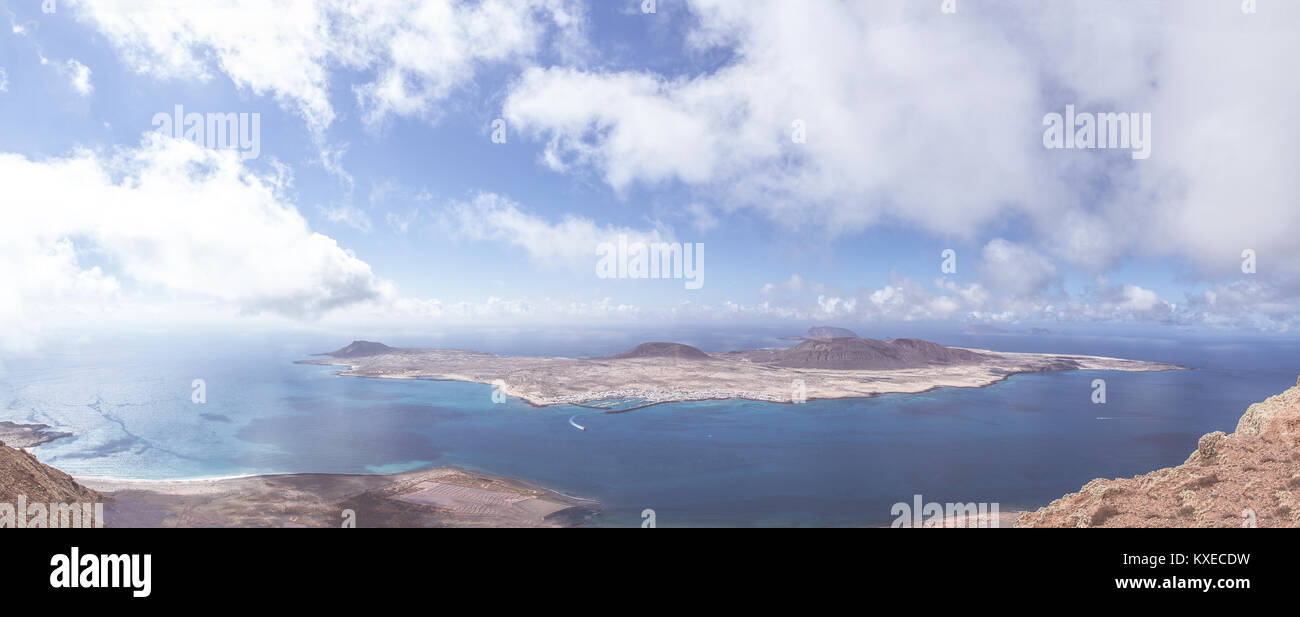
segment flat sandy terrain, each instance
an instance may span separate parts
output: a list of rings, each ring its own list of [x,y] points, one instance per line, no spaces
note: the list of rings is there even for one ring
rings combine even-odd
[[[978,363],[886,370],[853,370],[782,367],[762,362],[762,352],[709,353],[707,359],[667,357],[623,358],[557,358],[502,356],[470,351],[430,349],[392,349],[385,353],[359,357],[308,360],[303,363],[346,366],[340,375],[392,379],[438,379],[503,385],[502,391],[535,405],[582,404],[621,398],[639,399],[649,403],[734,398],[792,403],[797,380],[802,380],[808,400],[875,396],[886,393],[916,393],[939,387],[983,387],[1019,373],[1067,370],[1160,371],[1181,368],[1168,364],[1090,356],[1014,353],[974,350],[985,357]]]
[[[50,425],[40,424],[19,424],[3,420],[0,424],[0,444],[5,444],[17,448],[31,448],[58,439],[71,436],[71,433],[52,431]]]
[[[519,481],[451,468],[435,468],[392,475],[303,474],[258,476],[209,480],[153,481],[78,478],[79,483],[106,495],[105,517],[108,527],[342,527],[345,509],[355,513],[355,527],[561,527],[578,525],[600,508],[596,502],[569,497]]]

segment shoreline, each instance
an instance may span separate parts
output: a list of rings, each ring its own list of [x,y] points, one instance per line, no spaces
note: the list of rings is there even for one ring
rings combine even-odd
[[[131,484],[172,483],[180,484],[185,483],[192,483],[215,482],[282,475],[301,475],[292,473],[284,474],[249,474],[188,478],[155,479],[145,478],[129,478],[109,476],[87,476],[83,475],[71,476],[80,483],[122,484],[127,485]]]
[[[7,444],[14,447],[23,448],[29,448],[38,446],[61,439],[74,436],[71,432],[55,431],[51,425],[40,423],[23,424],[11,421],[0,421],[0,444]]]
[[[403,472],[391,473],[300,472],[254,473],[233,475],[190,478],[160,479],[111,477],[107,476],[72,476],[74,480],[86,486],[95,485],[98,490],[145,490],[149,488],[173,485],[217,483],[261,478],[262,479],[289,478],[302,476],[325,477],[374,477],[387,478],[441,471],[450,471],[487,477],[520,485],[525,485],[535,490],[550,492],[572,499],[585,502],[600,503],[599,500],[570,495],[543,486],[533,481],[517,477],[501,475],[464,466],[448,465],[431,465]]]
[[[106,521],[112,527],[336,527],[353,525],[363,527],[579,527],[601,512],[600,500],[567,495],[526,480],[450,466],[433,466],[394,474],[303,473],[246,475],[233,477],[165,480],[77,477],[77,482],[106,496]]]

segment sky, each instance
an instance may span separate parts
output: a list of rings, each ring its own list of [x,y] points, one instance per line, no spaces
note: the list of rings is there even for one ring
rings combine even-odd
[[[1300,325],[1300,227],[1296,57],[1300,57],[1300,3],[1278,0],[1155,0],[1027,2],[936,0],[858,2],[774,0],[283,0],[0,0],[0,350],[33,349],[70,327],[126,328],[189,323],[377,330],[484,325],[829,324],[936,323],[993,328],[1133,326],[1170,329],[1294,333]],[[704,247],[697,286],[678,278],[601,277],[601,250],[620,241]],[[236,121],[237,148],[215,141],[214,118]],[[187,114],[196,114],[202,130],[186,135]]]

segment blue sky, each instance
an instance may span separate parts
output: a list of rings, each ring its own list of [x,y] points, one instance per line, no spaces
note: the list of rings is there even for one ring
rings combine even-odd
[[[1298,50],[1296,6],[1261,1],[1253,14],[1236,2],[1006,3],[958,0],[954,14],[933,3],[748,2],[660,0],[649,14],[639,1],[513,0],[347,3],[334,1],[185,3],[60,0],[49,14],[38,1],[0,0],[0,169],[11,248],[0,261],[16,273],[0,312],[9,323],[5,346],[32,346],[61,324],[85,319],[350,324],[765,322],[887,323],[911,321],[1029,325],[1133,323],[1187,328],[1292,331],[1297,297],[1295,126],[1288,107],[1299,89],[1286,60]],[[621,235],[706,246],[705,286],[689,291],[678,280],[600,279],[595,246]],[[1053,150],[1042,147],[1044,116],[1070,104],[1082,111],[1152,114],[1152,157],[1137,161],[1124,150]],[[251,160],[154,134],[153,117],[180,104],[189,112],[260,113],[259,157]],[[957,251],[957,273],[939,270],[945,248]],[[1258,251],[1258,271],[1241,272],[1244,249]],[[507,143],[491,140],[496,119],[505,120]],[[804,143],[792,139],[795,122],[807,128]]]

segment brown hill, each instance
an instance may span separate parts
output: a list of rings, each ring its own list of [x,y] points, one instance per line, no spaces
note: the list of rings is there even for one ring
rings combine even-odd
[[[71,476],[52,467],[42,464],[29,452],[12,448],[0,442],[0,502],[14,504],[19,495],[25,495],[28,503],[90,503],[105,501],[102,495],[77,483]]]
[[[324,354],[330,356],[338,358],[349,358],[379,355],[392,352],[394,349],[382,343],[360,340],[356,340],[345,347],[335,351]]]
[[[1021,527],[1300,527],[1300,444],[1300,378],[1296,386],[1248,408],[1232,434],[1213,432],[1201,437],[1197,448],[1183,464],[1132,478],[1091,480],[1077,493],[1067,495],[1036,511],[1022,514],[1015,525]]]
[[[711,360],[710,356],[697,348],[684,344],[664,342],[649,342],[643,343],[628,351],[611,357],[616,359],[666,357],[679,359],[700,360]]]
[[[773,350],[753,357],[752,361],[793,368],[807,368],[849,370],[873,370],[915,368],[934,365],[979,363],[983,358],[982,354],[962,349],[957,349],[918,339],[895,339],[887,341],[861,338],[835,338],[831,339],[810,339],[786,350]]]

